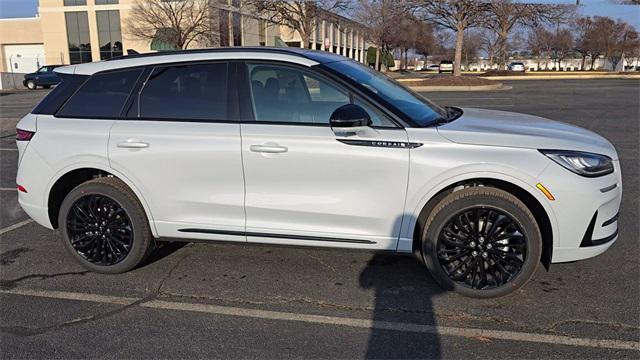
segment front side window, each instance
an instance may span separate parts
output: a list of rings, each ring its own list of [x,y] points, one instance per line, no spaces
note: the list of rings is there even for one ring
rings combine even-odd
[[[282,65],[260,64],[249,64],[248,69],[251,82],[251,90],[256,122],[329,124],[331,115],[337,108],[352,102],[349,93],[311,71]],[[354,96],[353,103],[362,106],[370,115],[374,126],[389,127],[396,127],[395,123],[373,106]]]
[[[62,117],[105,118],[118,118],[125,102],[143,69],[131,69],[93,75],[82,86],[57,113],[56,115]]]
[[[104,60],[123,55],[123,48],[120,21],[120,14],[118,10],[109,10],[107,11],[96,11],[96,15],[98,32],[98,36],[100,48],[100,59]]]
[[[90,62],[92,61],[90,36],[87,12],[65,12],[65,18],[69,52],[70,64],[74,64]]]
[[[199,64],[156,67],[151,73],[140,95],[139,102],[139,116],[143,118],[177,120],[228,120],[227,109],[227,63],[206,63]]]
[[[274,65],[250,64],[248,68],[251,82],[251,89],[254,106],[256,121],[328,124],[331,113],[340,106],[351,103],[348,94],[322,79],[308,72],[286,66]]]

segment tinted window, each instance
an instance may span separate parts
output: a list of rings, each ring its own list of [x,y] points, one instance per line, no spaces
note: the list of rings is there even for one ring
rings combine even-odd
[[[251,87],[255,116],[257,121],[328,124],[330,116],[335,109],[351,102],[347,94],[333,85],[309,72],[290,67],[274,65],[251,64],[249,68]]]
[[[223,120],[227,120],[227,63],[210,63],[179,66],[158,67],[153,70],[144,88],[141,93],[139,102],[140,116],[144,118],[165,119]]]
[[[32,112],[34,114],[45,114],[50,115],[54,114],[67,99],[73,95],[76,91],[89,77],[84,75],[57,74],[58,77],[61,78],[61,82],[36,106]]]
[[[109,118],[116,118],[118,117],[127,98],[143,69],[133,69],[127,70],[93,75],[67,103],[62,108],[56,115],[63,117]]]

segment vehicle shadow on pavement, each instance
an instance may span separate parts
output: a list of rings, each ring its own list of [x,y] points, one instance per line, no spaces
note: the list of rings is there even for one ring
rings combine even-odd
[[[437,334],[433,334],[388,330],[384,328],[387,322],[404,323],[410,323],[437,326],[436,315],[433,308],[432,298],[443,292],[420,260],[413,256],[401,256],[393,254],[378,253],[373,256],[361,273],[359,279],[360,287],[364,289],[373,289],[375,293],[372,319],[374,323],[369,336],[366,354],[365,358],[396,358],[400,359],[415,358],[422,358],[435,359],[441,357],[440,341]],[[397,235],[402,224],[402,218],[397,218],[393,233]]]

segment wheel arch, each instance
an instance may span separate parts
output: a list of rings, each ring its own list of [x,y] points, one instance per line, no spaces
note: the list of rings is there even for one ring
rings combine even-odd
[[[70,191],[77,186],[85,182],[98,177],[114,177],[125,183],[133,192],[142,205],[149,221],[150,227],[154,236],[157,237],[157,232],[154,223],[152,214],[147,203],[141,193],[133,183],[123,175],[113,169],[97,164],[84,164],[86,165],[69,167],[62,170],[56,175],[49,185],[45,200],[45,205],[47,206],[49,219],[53,228],[57,229],[59,225],[58,222],[58,214],[63,200]]]
[[[553,256],[554,237],[557,232],[554,229],[553,217],[549,214],[550,210],[545,207],[538,198],[524,187],[518,184],[514,181],[492,177],[485,177],[471,177],[458,180],[449,183],[442,186],[431,196],[427,200],[414,217],[415,221],[410,230],[412,241],[412,250],[414,254],[418,255],[421,250],[421,235],[424,228],[424,222],[435,206],[446,196],[459,188],[479,186],[491,186],[508,192],[515,196],[526,205],[528,209],[532,212],[540,229],[542,237],[543,245],[541,261],[548,271]]]

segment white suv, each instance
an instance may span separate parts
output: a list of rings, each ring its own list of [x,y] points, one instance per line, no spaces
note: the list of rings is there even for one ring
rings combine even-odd
[[[64,245],[83,266],[98,272],[117,273],[132,269],[148,255],[157,241],[197,240],[300,245],[377,250],[417,254],[442,287],[470,296],[483,297],[500,296],[516,290],[532,276],[538,264],[586,259],[604,252],[617,239],[617,220],[621,194],[621,174],[616,150],[607,140],[587,130],[529,115],[476,109],[441,108],[373,70],[338,55],[300,49],[234,48],[136,55],[114,60],[56,68],[63,82],[18,124],[17,136],[20,158],[17,180],[20,205],[38,224],[61,231]]]

